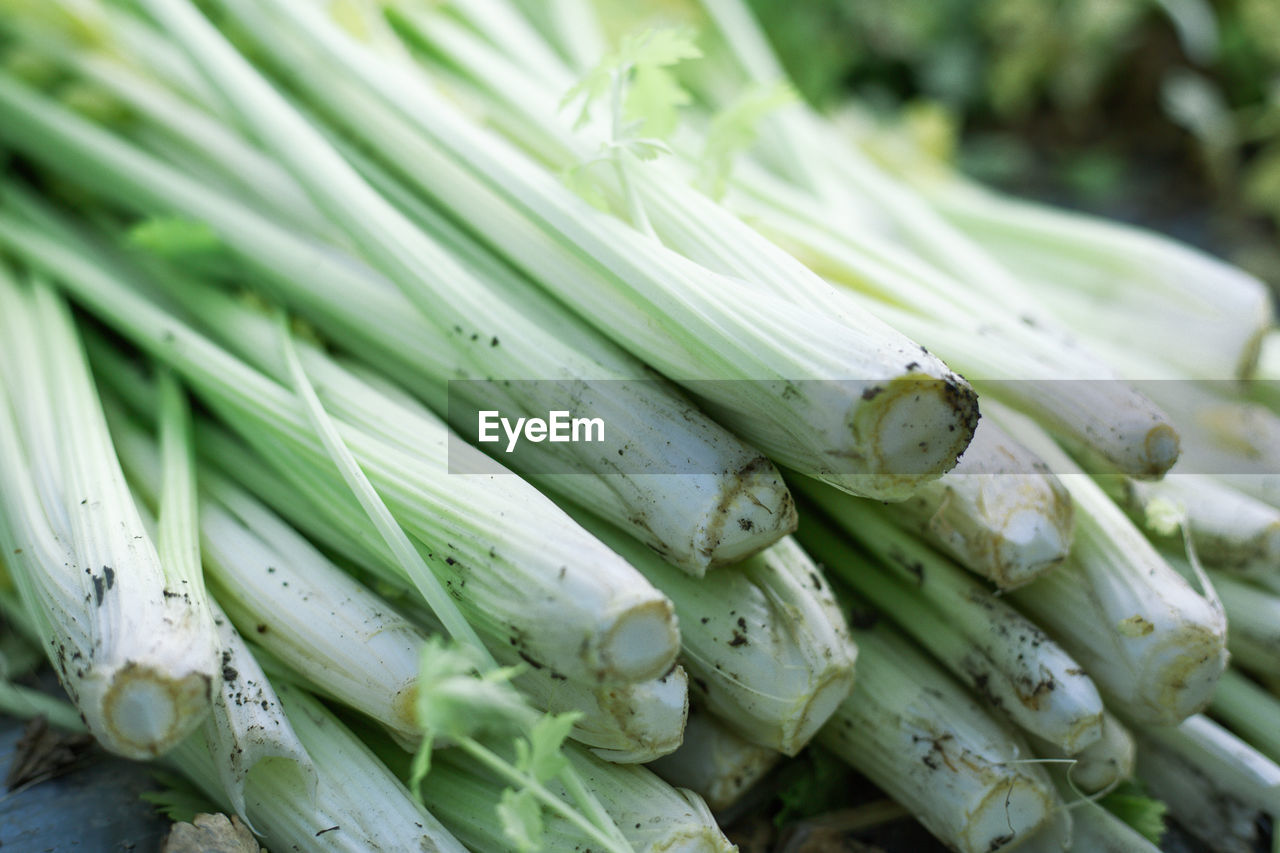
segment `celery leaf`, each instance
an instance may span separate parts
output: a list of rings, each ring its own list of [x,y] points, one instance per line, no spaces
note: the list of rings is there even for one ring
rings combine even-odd
[[[1169,807],[1163,802],[1149,796],[1143,788],[1135,782],[1127,780],[1099,801],[1101,805],[1121,820],[1153,843],[1158,845],[1165,831],[1165,817]]]
[[[503,791],[497,810],[504,833],[521,853],[525,853],[542,849],[543,824],[540,805],[531,791],[508,789]]]
[[[698,182],[711,197],[720,198],[724,194],[734,159],[755,144],[760,121],[776,110],[798,100],[795,91],[787,83],[779,83],[772,86],[760,86],[748,88],[714,117],[708,130],[701,160],[701,174]]]
[[[690,102],[690,97],[670,69],[684,60],[697,58],[703,55],[696,45],[693,31],[686,28],[659,28],[624,37],[617,50],[608,54],[565,95],[562,106],[581,98],[583,102],[576,126],[585,124],[592,103],[612,93],[611,109],[615,127],[625,127],[625,139],[614,138],[614,145],[622,145],[626,140],[664,137],[674,131],[678,118],[678,108]],[[644,152],[652,156],[653,148]]]
[[[521,771],[527,773],[539,782],[545,782],[557,776],[569,766],[561,750],[575,722],[582,716],[578,713],[572,712],[558,715],[545,715],[534,724],[527,739],[520,739],[516,741],[517,759],[514,765]]]
[[[519,667],[498,668],[477,676],[475,663],[466,652],[435,637],[426,642],[422,653],[416,703],[417,720],[420,727],[435,736],[454,738],[469,737],[484,731],[509,731],[522,729],[530,719],[533,712],[509,681],[520,671]]]

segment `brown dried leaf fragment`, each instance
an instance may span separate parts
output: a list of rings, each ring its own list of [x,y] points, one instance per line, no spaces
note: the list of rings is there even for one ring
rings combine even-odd
[[[50,728],[45,717],[36,717],[29,721],[22,736],[15,747],[14,758],[5,778],[5,786],[10,792],[30,787],[57,777],[74,769],[94,744],[93,738],[86,734],[67,734]]]

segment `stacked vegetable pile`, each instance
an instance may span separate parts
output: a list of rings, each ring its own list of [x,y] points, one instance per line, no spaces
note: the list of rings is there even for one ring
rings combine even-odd
[[[811,743],[856,767],[953,849],[1154,850],[1153,843],[1097,800],[1134,776],[1222,850],[1248,846],[1258,813],[1280,813],[1280,701],[1267,685],[1280,670],[1280,395],[1236,380],[1280,377],[1267,291],[1244,273],[1154,235],[998,197],[906,149],[876,159],[865,126],[812,113],[792,97],[763,35],[738,0],[614,4],[587,0],[476,0],[446,5],[403,0],[3,0],[0,147],[11,167],[0,187],[0,536],[9,677],[22,673],[19,636],[43,649],[76,708],[6,683],[3,706],[87,731],[114,753],[168,763],[278,850],[730,850],[716,820],[779,762]],[[627,462],[572,441],[490,460],[456,439],[477,407],[536,415],[572,400],[621,436]],[[1152,799],[1139,799],[1137,826],[1150,832]]]

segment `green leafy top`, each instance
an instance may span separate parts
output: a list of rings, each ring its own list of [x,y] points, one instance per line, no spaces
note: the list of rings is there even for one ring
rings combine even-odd
[[[440,637],[432,637],[422,650],[416,701],[417,721],[428,741],[443,737],[451,740],[485,733],[508,734],[526,729],[532,722],[535,713],[511,684],[511,678],[521,671],[521,667],[503,667],[479,675],[473,657],[459,647],[446,645]]]
[[[547,715],[540,718],[530,729],[527,737],[516,741],[517,758],[515,764],[518,770],[527,773],[540,782],[545,782],[557,777],[569,764],[560,750],[580,715],[576,712],[557,715]]]
[[[771,86],[755,86],[747,88],[732,102],[714,116],[707,133],[700,165],[701,171],[699,181],[706,192],[714,198],[723,196],[734,158],[755,144],[759,122],[774,111],[798,100],[794,90],[788,83],[778,83]]]
[[[595,832],[599,838],[608,840],[617,827],[598,825],[565,801],[555,798],[544,784],[559,778],[571,792],[574,771],[561,750],[580,714],[538,715],[512,685],[511,679],[526,669],[522,666],[494,668],[481,672],[468,651],[434,637],[424,645],[416,698],[417,719],[425,737],[412,763],[409,784],[415,795],[420,796],[420,784],[430,771],[432,749],[442,738],[471,755],[513,784],[504,790],[496,810],[505,834],[519,851],[540,850],[544,831],[542,808],[551,808]],[[495,753],[479,742],[481,737],[511,738],[508,748]],[[514,760],[501,757],[514,751]]]
[[[581,98],[582,105],[574,127],[581,128],[589,118],[592,105],[607,94],[611,119],[608,138],[597,157],[568,170],[564,176],[567,184],[594,205],[607,210],[608,206],[585,171],[598,162],[612,163],[626,199],[632,225],[653,236],[652,228],[628,177],[629,164],[622,155],[627,152],[640,160],[651,160],[671,150],[663,140],[673,132],[678,122],[678,108],[692,100],[670,69],[681,61],[701,57],[693,31],[687,28],[658,28],[623,37],[617,50],[604,56],[599,63],[564,95],[561,108]]]
[[[540,784],[550,781],[569,769],[569,764],[562,752],[563,745],[579,715],[575,713],[543,716],[530,730],[527,736],[516,740],[515,744],[517,757],[514,766],[517,771],[527,775]],[[540,850],[543,833],[542,806],[536,793],[530,788],[507,788],[503,793],[497,810],[505,833],[520,852]]]
[[[1158,845],[1165,831],[1165,818],[1168,808],[1163,801],[1153,798],[1135,781],[1125,781],[1099,801],[1102,806],[1154,844]]]
[[[576,124],[579,128],[587,121],[591,105],[608,95],[615,128],[613,145],[627,148],[643,159],[650,158],[665,150],[664,146],[653,144],[672,133],[678,121],[678,108],[690,102],[690,97],[670,69],[682,61],[703,55],[696,44],[694,31],[687,28],[659,28],[623,37],[617,50],[608,54],[564,96],[562,107],[580,98],[583,102]]]

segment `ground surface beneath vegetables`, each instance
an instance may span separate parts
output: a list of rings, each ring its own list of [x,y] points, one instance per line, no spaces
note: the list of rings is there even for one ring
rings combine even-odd
[[[110,756],[95,746],[45,730],[34,737],[24,722],[3,717],[0,721],[0,768],[15,783],[0,795],[0,850],[4,853],[44,853],[48,851],[73,851],[77,853],[116,853],[124,851],[156,853],[170,825],[141,794],[159,788],[147,767]]]

